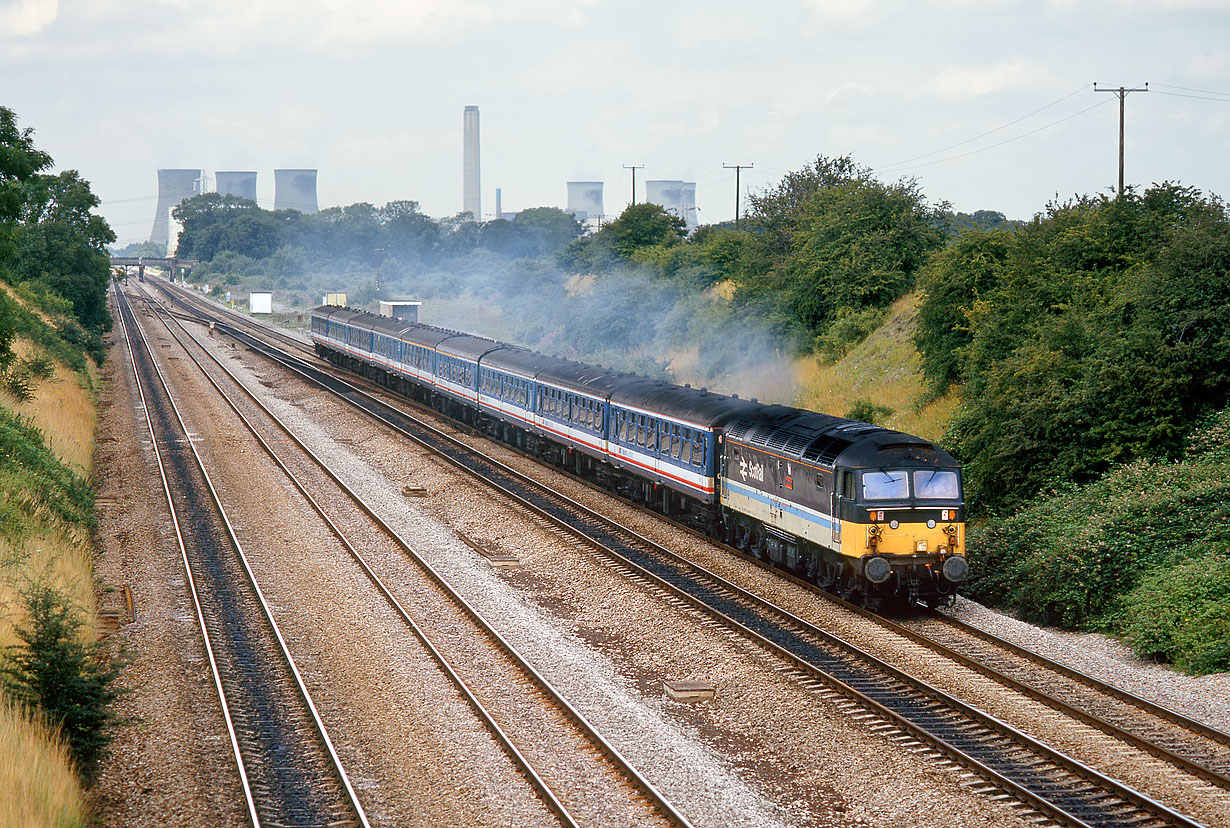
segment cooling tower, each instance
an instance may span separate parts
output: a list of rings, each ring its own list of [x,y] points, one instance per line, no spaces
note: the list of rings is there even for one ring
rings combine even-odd
[[[590,223],[599,221],[604,214],[603,209],[603,189],[604,183],[600,181],[569,181],[567,185],[567,205],[566,212],[572,213],[577,220],[583,223]]]
[[[198,194],[202,171],[198,169],[159,169],[157,173],[158,183],[158,198],[150,241],[165,246],[169,240],[169,212],[183,201]]]
[[[222,195],[230,195],[257,202],[257,171],[218,171],[215,175],[215,185],[216,192]]]
[[[687,229],[690,232],[696,229],[698,224],[696,201],[696,182],[683,182],[681,190],[681,204],[682,216],[685,221]]]
[[[475,221],[482,221],[480,186],[480,157],[479,110],[477,106],[466,106],[463,115],[463,212],[469,212]]]
[[[292,209],[304,213],[316,213],[318,209],[316,186],[317,182],[317,169],[274,169],[275,191],[274,210]]]
[[[665,211],[676,216],[684,218],[682,200],[683,184],[682,180],[646,180],[646,201],[662,206]]]

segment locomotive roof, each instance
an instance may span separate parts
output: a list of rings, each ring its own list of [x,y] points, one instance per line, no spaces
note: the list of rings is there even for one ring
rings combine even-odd
[[[951,467],[959,465],[947,452],[930,442],[917,437],[868,423],[785,406],[766,406],[737,419],[727,430],[727,439],[809,462],[853,467],[876,468],[900,464]]]

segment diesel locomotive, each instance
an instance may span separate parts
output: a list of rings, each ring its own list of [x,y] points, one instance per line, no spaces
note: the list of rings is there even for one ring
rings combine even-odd
[[[843,596],[872,607],[893,603],[949,604],[968,572],[964,551],[964,513],[960,464],[932,442],[878,426],[781,405],[769,405],[557,358],[479,336],[333,306],[321,306],[312,312],[311,335],[318,356],[387,386],[523,450],[700,529],[736,547]]]

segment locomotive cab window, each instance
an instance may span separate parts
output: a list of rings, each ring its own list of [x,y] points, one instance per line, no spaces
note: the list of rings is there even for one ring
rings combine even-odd
[[[909,482],[908,473],[903,470],[876,470],[862,473],[863,498],[867,500],[884,500],[907,499],[909,495]]]
[[[957,499],[961,496],[957,471],[937,470],[916,470],[913,474],[914,489],[916,497],[930,499]]]

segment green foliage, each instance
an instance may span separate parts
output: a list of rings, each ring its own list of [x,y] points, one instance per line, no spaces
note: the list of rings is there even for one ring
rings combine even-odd
[[[74,169],[51,175],[41,172],[51,166],[51,157],[35,148],[31,129],[19,130],[13,111],[0,106],[0,279],[13,285],[29,284],[35,293],[51,293],[67,301],[76,322],[86,330],[99,335],[110,328],[111,321],[105,302],[109,269],[105,246],[116,238],[104,220],[90,212],[101,203]],[[0,359],[7,348],[7,340],[18,325],[0,309]]]
[[[863,340],[883,323],[889,313],[887,307],[869,307],[859,309],[844,307],[837,311],[825,330],[816,340],[815,351],[826,361],[832,363],[838,361],[854,346]]]
[[[71,315],[71,305],[64,299],[45,290],[35,290],[40,286],[24,283],[13,290],[27,306],[38,308],[53,321],[50,325],[37,314],[8,296],[6,291],[0,290],[0,371],[7,363],[3,357],[5,330],[11,336],[20,335],[41,348],[44,353],[68,366],[84,379],[87,375],[86,352],[100,364],[103,356],[102,338],[99,333],[85,330]]]
[[[750,231],[737,298],[740,304],[757,307],[785,331],[795,332],[807,342],[834,322],[839,313],[885,307],[913,287],[916,274],[931,251],[943,243],[942,209],[928,207],[915,182],[906,180],[887,185],[847,157],[829,159],[821,156],[810,166],[786,176],[778,186],[763,194],[753,195],[746,225]]]
[[[597,272],[641,258],[647,264],[659,258],[662,250],[678,245],[684,239],[686,224],[682,218],[668,213],[660,205],[645,202],[628,206],[617,219],[607,224],[594,234],[577,239],[562,250],[559,259],[562,266],[573,273]]]
[[[985,602],[1013,608],[1026,620],[1126,635],[1143,655],[1172,659],[1189,670],[1220,669],[1230,644],[1230,631],[1226,627],[1227,569],[1230,565],[1230,412],[1226,410],[1204,423],[1192,436],[1183,462],[1139,461],[1116,468],[1095,482],[1081,486],[1067,485],[1036,498],[1011,517],[993,520],[969,537],[972,576],[963,592]]]
[[[868,423],[881,424],[894,413],[893,408],[878,404],[866,399],[860,398],[854,401],[845,416],[850,419]]]
[[[60,462],[43,436],[29,421],[19,417],[6,408],[0,407],[0,536],[14,541],[35,528],[74,525],[89,529],[94,526],[94,494],[89,482]]]
[[[101,203],[75,171],[70,170],[54,176],[39,175],[28,184],[26,202],[23,207],[12,269],[16,281],[33,282],[70,301],[75,318],[88,330],[101,332],[111,329],[111,320],[106,304],[106,293],[109,282],[109,263],[105,245],[115,240],[114,234],[102,218],[90,212]]]
[[[1119,199],[1086,198],[1055,206],[1015,232],[968,233],[935,257],[921,280],[926,290],[917,339],[927,375],[938,389],[952,382],[964,383],[964,398],[951,426],[949,444],[966,466],[966,494],[975,510],[1010,509],[1053,483],[1091,481],[1112,465],[1140,458],[1175,457],[1189,428],[1205,413],[1230,403],[1230,218],[1223,203],[1188,188],[1164,184]]]
[[[31,711],[37,711],[53,729],[58,729],[70,747],[78,771],[86,782],[93,782],[101,759],[111,739],[109,728],[115,718],[109,707],[119,693],[114,683],[120,672],[119,664],[109,659],[98,643],[83,644],[80,639],[81,615],[64,594],[50,587],[36,585],[23,592],[28,623],[15,629],[21,644],[8,647],[0,664],[0,680],[10,696]]]
[[[973,338],[969,320],[975,305],[999,283],[1012,237],[1002,229],[983,232],[968,232],[934,253],[919,275],[919,286],[922,292],[915,343],[922,358],[923,374],[937,393],[963,378],[962,364],[965,351]]]
[[[1142,656],[1172,662],[1182,669],[1197,674],[1230,670],[1230,555],[1209,553],[1172,567],[1152,570],[1125,598],[1123,603],[1132,609],[1124,625],[1127,640]]]

